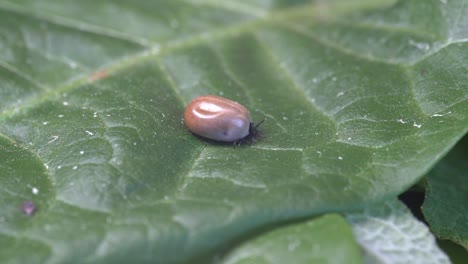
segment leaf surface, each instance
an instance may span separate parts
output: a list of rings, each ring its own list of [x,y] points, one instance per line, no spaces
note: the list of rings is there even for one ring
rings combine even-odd
[[[20,262],[25,252],[33,250],[48,263],[79,261],[85,263],[126,261],[170,263],[207,255],[229,241],[263,225],[324,212],[349,210],[400,193],[416,181],[466,133],[468,126],[468,52],[468,7],[465,1],[344,1],[223,1],[201,0],[167,1],[94,1],[1,0],[0,5],[0,196],[0,243],[4,262]],[[236,148],[204,141],[191,135],[183,125],[182,114],[185,105],[196,96],[205,94],[221,95],[246,105],[256,122],[267,119],[261,128],[263,135],[256,143]],[[34,216],[28,217],[21,213],[20,204],[33,199],[38,209]]]
[[[360,212],[346,214],[346,219],[351,223],[355,236],[364,250],[364,263],[374,264],[421,263],[435,263],[433,264],[451,263],[449,259],[442,250],[439,249],[434,237],[429,231],[428,227],[414,217],[408,208],[398,200],[393,200],[371,206],[366,208]]]
[[[438,238],[445,239],[449,239],[461,245],[468,250],[468,175],[468,167],[466,162],[468,157],[468,137],[465,136],[449,153],[446,157],[433,168],[427,178],[427,188],[425,200],[422,209],[424,215],[432,230]]]
[[[298,264],[315,263],[362,263],[362,259],[360,249],[355,240],[350,226],[340,215],[329,214],[305,222],[293,224],[278,228],[254,238],[242,244],[227,254],[219,263],[231,264],[264,263],[282,263],[293,262]]]

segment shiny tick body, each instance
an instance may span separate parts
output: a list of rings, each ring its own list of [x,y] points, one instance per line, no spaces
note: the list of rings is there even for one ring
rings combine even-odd
[[[252,123],[249,111],[242,105],[234,101],[222,97],[211,95],[204,95],[196,98],[189,103],[184,113],[184,121],[188,129],[195,134],[213,140],[225,142],[235,142],[250,137],[255,132],[255,128]]]

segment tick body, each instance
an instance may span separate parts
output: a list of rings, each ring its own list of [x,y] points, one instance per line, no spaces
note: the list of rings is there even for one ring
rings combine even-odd
[[[242,105],[234,101],[222,97],[211,95],[204,95],[196,98],[189,103],[184,113],[184,122],[188,129],[195,134],[213,140],[225,142],[235,142],[249,137],[255,129],[252,123],[249,111]]]

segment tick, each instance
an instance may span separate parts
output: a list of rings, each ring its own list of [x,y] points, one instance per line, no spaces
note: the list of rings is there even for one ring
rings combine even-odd
[[[193,133],[202,137],[217,141],[240,143],[243,141],[253,139],[258,135],[257,128],[263,121],[255,126],[252,122],[249,111],[242,105],[237,102],[222,97],[211,95],[204,95],[196,98],[189,103],[184,113],[184,122],[188,129]]]

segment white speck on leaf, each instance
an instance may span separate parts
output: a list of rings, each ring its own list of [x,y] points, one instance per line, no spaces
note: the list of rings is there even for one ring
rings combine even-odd
[[[301,242],[299,241],[293,241],[292,243],[288,244],[288,251],[294,251],[299,245],[300,247]]]
[[[402,124],[405,124],[409,122],[407,121],[402,120],[404,119],[399,119],[396,121]]]
[[[85,152],[84,151],[80,151],[80,153],[82,156]]]
[[[69,104],[69,102],[65,101],[63,103],[64,106],[68,106]]]
[[[44,163],[44,167],[47,169],[49,169],[49,167],[47,163]]]
[[[413,126],[419,128],[421,128],[422,125],[420,124],[415,123],[417,122],[413,122]]]
[[[78,67],[77,63],[74,61],[70,60],[66,60],[68,65],[69,65],[70,68],[75,69]]]
[[[55,141],[60,137],[56,135],[54,135],[53,137],[52,135],[52,139],[46,144],[49,144]]]
[[[78,166],[74,165],[76,166],[72,166],[74,167],[71,169],[76,170],[77,170]]]
[[[87,130],[84,131],[90,136],[94,135],[95,134]]]
[[[340,96],[344,95],[344,92],[339,92],[336,96],[336,97],[340,97]]]
[[[63,118],[65,116],[62,114],[57,116],[60,118]]]
[[[409,44],[412,46],[416,47],[418,49],[426,51],[430,49],[430,45],[427,43],[418,42],[411,40],[409,40]]]
[[[32,192],[35,196],[36,195],[39,193],[39,189],[38,189],[35,187],[32,188]]]
[[[41,123],[44,125],[47,125],[49,123],[46,121]]]
[[[338,157],[339,160],[343,160],[343,157],[339,156]]]
[[[440,117],[451,114],[451,111],[447,112],[449,113],[441,114],[434,114],[430,116],[432,117]]]

